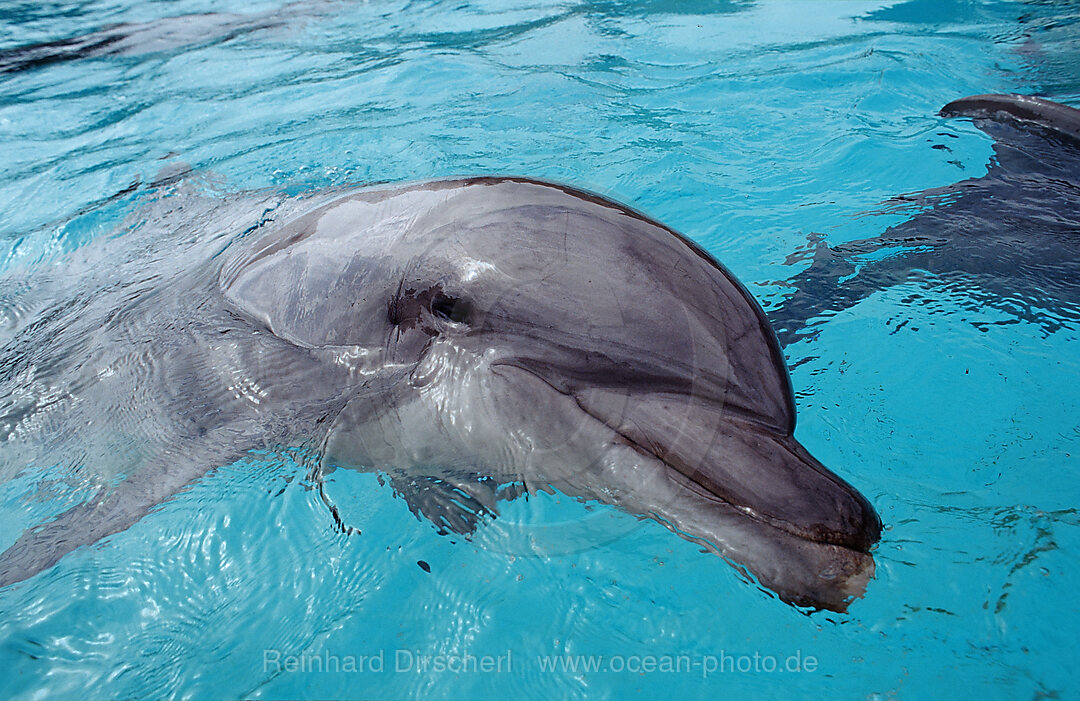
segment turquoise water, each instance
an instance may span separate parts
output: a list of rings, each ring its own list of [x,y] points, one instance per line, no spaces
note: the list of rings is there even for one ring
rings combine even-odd
[[[909,283],[884,290],[822,323],[817,337],[786,348],[799,403],[798,440],[871,499],[888,528],[875,552],[878,576],[847,614],[800,612],[743,580],[731,566],[659,526],[605,507],[542,494],[512,504],[471,542],[440,536],[372,475],[336,473],[327,488],[360,536],[341,535],[307,480],[304,458],[284,449],[224,466],[129,529],[0,595],[0,698],[382,698],[755,697],[922,698],[936,691],[966,698],[1075,697],[1078,613],[1071,586],[1078,579],[1080,414],[1080,330],[1069,323],[1055,333],[992,309],[973,311],[964,292]],[[904,215],[879,213],[886,199],[985,174],[992,141],[968,122],[935,116],[942,104],[971,93],[1025,91],[1080,106],[1073,8],[1009,2],[499,2],[238,3],[158,2],[8,3],[0,17],[0,266],[63,276],[65,253],[115,231],[127,217],[173,191],[152,185],[159,171],[190,166],[201,189],[214,195],[269,187],[299,192],[330,186],[478,173],[516,173],[568,182],[624,201],[694,238],[737,274],[769,310],[789,295],[787,258],[817,233],[833,244],[879,235]],[[0,488],[3,545],[41,518],[31,494],[40,475],[23,476]],[[477,657],[476,669],[417,672],[420,656]],[[125,38],[79,55],[62,41],[94,33]]]

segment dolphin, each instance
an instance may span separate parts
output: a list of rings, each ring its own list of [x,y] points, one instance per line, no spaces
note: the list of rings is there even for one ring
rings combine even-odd
[[[821,322],[878,291],[912,280],[961,291],[973,301],[973,312],[984,306],[1004,311],[1013,322],[1022,320],[1037,324],[1048,334],[1080,322],[1080,110],[1036,96],[989,94],[962,98],[943,107],[940,115],[950,118],[965,117],[996,140],[986,175],[916,194],[901,196],[886,204],[885,213],[912,211],[913,217],[876,237],[830,246],[815,237],[807,248],[789,257],[788,264],[810,264],[784,282],[793,292],[769,313],[784,346],[816,336]],[[986,322],[974,321],[976,327],[986,330]]]
[[[70,460],[73,473],[102,474],[84,500],[18,537],[0,556],[0,585],[10,585],[52,566],[68,552],[123,530],[206,472],[261,447],[302,446],[314,453],[319,476],[343,468],[378,472],[421,515],[443,531],[469,536],[498,514],[498,502],[541,489],[614,505],[718,553],[788,603],[843,612],[874,574],[872,551],[882,522],[866,498],[810,455],[794,437],[796,405],[779,345],[760,306],[730,272],[691,241],[631,208],[571,187],[517,177],[473,177],[337,191],[282,204],[245,231],[195,235],[180,248],[128,246],[132,277],[84,264],[109,283],[44,308],[19,322],[0,352],[0,438],[5,456],[15,447],[55,446],[18,463],[50,467]]]

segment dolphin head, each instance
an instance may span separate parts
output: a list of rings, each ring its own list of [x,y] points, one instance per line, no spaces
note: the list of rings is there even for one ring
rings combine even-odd
[[[226,265],[222,279],[226,299],[284,341],[305,348],[340,370],[334,382],[348,390],[325,443],[326,458],[334,464],[452,480],[471,474],[613,503],[640,516],[651,517],[744,568],[788,602],[842,611],[874,572],[869,550],[880,537],[881,522],[866,498],[814,459],[793,437],[795,414],[791,385],[777,341],[759,305],[728,271],[693,243],[645,216],[601,197],[555,184],[512,178],[475,178],[363,190],[345,195],[277,228]]]

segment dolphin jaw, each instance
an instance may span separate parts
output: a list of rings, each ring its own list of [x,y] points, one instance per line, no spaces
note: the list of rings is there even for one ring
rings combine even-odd
[[[669,470],[669,476],[697,499],[711,505],[716,518],[724,519],[724,513],[735,513],[744,525],[754,524],[754,545],[725,540],[726,531],[737,529],[721,525],[720,531],[711,531],[700,523],[692,523],[693,513],[688,514],[651,512],[651,516],[671,531],[722,557],[748,580],[757,583],[787,603],[812,610],[830,610],[845,614],[852,601],[863,596],[870,580],[876,575],[876,565],[870,553],[848,547],[806,537],[762,516],[751,508],[735,506],[676,470]]]
[[[869,554],[878,540],[877,533],[880,529],[880,520],[878,520],[875,535],[865,541],[865,546],[857,546],[842,538],[837,537],[828,529],[815,524],[807,527],[767,514],[748,505],[737,502],[720,494],[668,464],[653,451],[633,444],[635,449],[646,454],[667,465],[670,474],[685,481],[685,485],[700,496],[734,510],[749,519],[784,532],[807,542],[838,547],[858,553]]]

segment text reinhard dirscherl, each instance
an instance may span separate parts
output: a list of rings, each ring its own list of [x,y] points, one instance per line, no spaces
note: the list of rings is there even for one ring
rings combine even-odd
[[[752,654],[735,654],[722,650],[715,654],[655,654],[609,655],[559,654],[535,656],[535,668],[543,673],[631,673],[640,674],[663,673],[694,673],[706,678],[712,674],[751,673],[812,673],[818,669],[819,662],[814,655],[804,655],[800,649],[789,655]],[[515,665],[522,667],[520,654],[517,659],[509,648],[500,655],[463,653],[455,654],[426,654],[419,650],[399,649],[390,652],[383,650],[367,655],[304,652],[299,654],[286,654],[276,649],[265,649],[263,653],[263,671],[274,674],[289,673],[408,673],[417,674],[450,672],[454,674],[493,673],[513,673]]]

